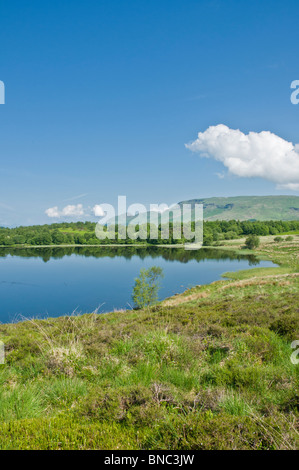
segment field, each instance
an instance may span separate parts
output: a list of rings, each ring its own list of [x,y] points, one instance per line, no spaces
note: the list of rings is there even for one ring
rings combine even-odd
[[[0,339],[5,342],[6,362],[0,368],[1,397],[0,402],[0,416],[1,422],[0,449],[275,449],[298,449],[299,366],[291,362],[291,342],[299,339],[299,236],[291,242],[274,243],[274,237],[264,237],[255,254],[279,264],[277,268],[257,268],[236,273],[226,273],[226,279],[204,286],[198,286],[147,309],[114,312],[102,315],[92,314],[0,325]],[[242,250],[243,240],[225,241],[225,249]]]

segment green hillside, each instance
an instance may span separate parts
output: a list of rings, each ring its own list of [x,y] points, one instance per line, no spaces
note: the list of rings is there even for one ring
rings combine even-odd
[[[202,203],[204,207],[204,220],[233,220],[231,219],[243,220],[299,220],[299,196],[239,196],[237,197],[218,197],[202,199],[194,199],[180,202],[180,204],[185,203]]]

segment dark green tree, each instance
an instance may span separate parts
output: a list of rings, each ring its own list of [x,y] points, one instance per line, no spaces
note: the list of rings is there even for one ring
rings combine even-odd
[[[53,244],[63,244],[67,242],[66,236],[61,232],[57,230],[56,230],[52,232],[52,240]]]

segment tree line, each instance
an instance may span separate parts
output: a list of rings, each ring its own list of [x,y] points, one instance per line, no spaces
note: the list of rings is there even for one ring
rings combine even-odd
[[[161,224],[159,227],[159,237],[155,240],[150,239],[150,224],[146,224],[147,236],[146,240],[137,239],[133,240],[128,237],[124,239],[118,238],[118,226],[115,227],[116,233],[115,239],[108,239],[100,240],[96,237],[95,232],[96,223],[87,221],[89,222],[65,222],[48,225],[22,226],[14,228],[0,228],[0,246],[22,246],[79,245],[97,245],[123,244],[148,243],[152,245],[161,244],[178,244],[188,242],[183,236],[179,239],[173,237],[173,224],[170,223],[168,239],[161,239]],[[299,221],[245,221],[231,220],[229,221],[206,221],[203,225],[203,245],[208,246],[221,243],[222,240],[229,240],[251,235],[263,236],[268,235],[276,235],[286,232],[290,232],[299,230]],[[136,225],[136,232],[140,228]],[[194,230],[194,223],[191,229]]]

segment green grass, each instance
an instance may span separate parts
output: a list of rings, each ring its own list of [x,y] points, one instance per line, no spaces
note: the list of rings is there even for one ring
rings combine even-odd
[[[294,231],[284,232],[279,234],[280,236],[289,235],[299,235],[299,231],[297,230],[292,230]]]
[[[230,279],[190,289],[151,308],[105,314],[91,314],[0,325],[0,339],[6,344],[6,363],[0,366],[0,416],[1,422],[0,449],[294,449],[298,448],[299,366],[290,362],[291,342],[299,338],[298,253],[298,242],[276,246],[270,236],[264,238],[256,253],[260,257],[274,260],[280,267],[256,269],[229,274]],[[227,245],[229,249],[241,249],[242,242],[237,240]]]
[[[87,233],[91,233],[94,234],[94,230],[86,230],[85,228],[79,229],[76,230],[70,227],[59,227],[58,230],[60,232],[68,234],[72,234],[76,235],[81,234],[83,235]]]

